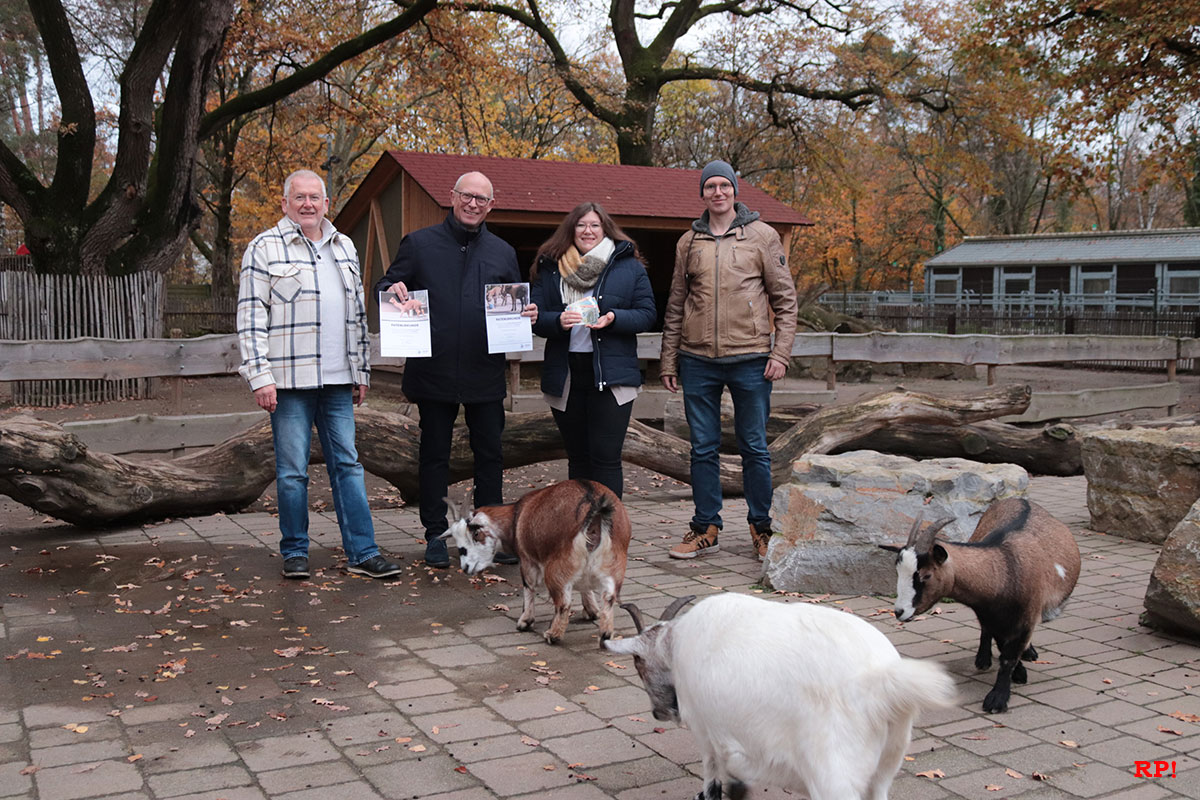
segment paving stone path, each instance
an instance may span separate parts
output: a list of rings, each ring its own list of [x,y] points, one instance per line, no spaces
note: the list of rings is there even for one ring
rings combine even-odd
[[[700,789],[698,754],[688,731],[655,721],[630,660],[601,652],[591,623],[573,622],[561,647],[514,629],[521,602],[517,567],[500,567],[481,579],[423,567],[414,510],[377,511],[379,542],[406,561],[402,578],[389,584],[344,574],[332,514],[313,515],[313,578],[302,583],[280,579],[274,517],[260,513],[199,518],[103,533],[35,521],[0,537],[0,797],[338,800],[386,798],[589,800],[684,800]],[[1142,599],[1157,548],[1087,531],[1083,478],[1038,478],[1030,494],[1075,529],[1083,555],[1083,575],[1066,613],[1034,638],[1041,656],[1004,715],[985,715],[979,707],[995,676],[972,667],[978,634],[972,613],[954,603],[900,627],[890,613],[890,598],[856,596],[773,597],[834,605],[870,619],[905,655],[942,661],[959,680],[962,705],[921,719],[892,800],[954,798],[1200,798],[1200,648],[1139,626]],[[677,563],[666,556],[690,514],[687,488],[666,483],[628,497],[635,535],[624,596],[654,615],[678,595],[755,591],[760,569],[742,525],[744,505],[729,503],[722,553],[704,560]],[[1138,776],[1138,761],[1170,764],[1167,776]],[[753,799],[795,797],[783,791],[754,789]],[[549,604],[544,598],[536,629],[548,624]],[[633,632],[623,613],[618,630]]]

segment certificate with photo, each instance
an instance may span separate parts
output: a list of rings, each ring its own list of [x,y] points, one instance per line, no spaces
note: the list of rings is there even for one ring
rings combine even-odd
[[[528,283],[502,283],[485,285],[485,318],[489,353],[501,353],[533,350],[531,318],[521,316],[521,312],[525,309],[530,295]]]
[[[410,290],[406,301],[401,301],[393,292],[381,292],[379,296],[380,322],[380,355],[387,357],[432,357],[428,290]]]

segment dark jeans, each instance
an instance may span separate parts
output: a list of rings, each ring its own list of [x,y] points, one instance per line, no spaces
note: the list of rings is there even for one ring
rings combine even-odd
[[[596,390],[591,353],[570,353],[568,357],[570,373],[570,386],[566,411],[551,409],[567,449],[569,478],[594,480],[606,486],[621,498],[623,484],[622,449],[630,419],[633,403],[618,405],[611,390]]]
[[[452,436],[459,409],[458,403],[433,401],[417,401],[420,417],[419,475],[420,517],[428,539],[448,529],[446,498],[448,490]],[[501,439],[505,421],[503,400],[491,402],[463,404],[471,448],[474,456],[474,507],[502,504],[503,500],[502,486],[503,466]]]
[[[723,528],[721,516],[723,501],[719,472],[719,451],[721,436],[721,400],[723,388],[728,387],[734,407],[734,426],[743,469],[743,490],[748,509],[747,521],[760,530],[769,525],[772,494],[771,458],[766,437],[766,424],[769,416],[772,385],[763,375],[768,359],[766,355],[751,360],[722,364],[681,354],[678,364],[679,377],[684,397],[685,414],[690,428],[692,488],[695,512],[692,522],[702,530],[712,523]]]

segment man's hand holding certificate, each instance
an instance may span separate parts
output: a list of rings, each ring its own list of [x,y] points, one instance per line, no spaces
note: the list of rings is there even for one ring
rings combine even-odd
[[[380,351],[382,356],[393,357],[430,357],[432,353],[431,346],[428,290],[403,291],[382,291],[379,297],[380,319]]]
[[[532,321],[537,315],[536,305],[527,302],[530,295],[528,283],[511,283],[507,284],[489,284],[485,286],[485,305],[486,327],[489,353],[500,353],[532,350]]]

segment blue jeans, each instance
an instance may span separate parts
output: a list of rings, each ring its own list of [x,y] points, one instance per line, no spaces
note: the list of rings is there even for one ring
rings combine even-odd
[[[360,563],[381,552],[375,542],[373,524],[355,444],[355,428],[351,384],[338,384],[317,389],[277,390],[277,408],[271,415],[276,465],[276,478],[281,535],[280,550],[283,557],[308,556],[308,471],[312,428],[315,421],[331,486],[334,504],[346,556],[351,564]]]
[[[691,357],[681,352],[678,366],[691,442],[691,478],[695,513],[692,523],[702,529],[711,524],[723,527],[720,513],[723,503],[719,472],[719,451],[721,436],[721,399],[723,387],[728,387],[733,401],[735,434],[742,461],[744,494],[748,508],[747,521],[758,529],[770,524],[770,508],[772,493],[771,460],[767,445],[766,425],[769,414],[772,385],[763,375],[768,360],[767,356],[734,363],[722,364]]]

